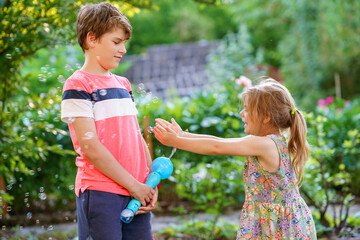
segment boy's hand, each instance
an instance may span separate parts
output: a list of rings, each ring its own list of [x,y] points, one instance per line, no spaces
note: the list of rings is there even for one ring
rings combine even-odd
[[[151,211],[154,209],[155,209],[157,200],[158,200],[158,189],[159,188],[155,187],[155,194],[153,196],[152,200],[145,206],[141,206],[135,214],[135,215],[139,214],[143,214]]]
[[[148,185],[137,182],[131,189],[129,189],[130,194],[142,204],[142,206],[145,206],[153,199],[155,192],[156,191],[149,186]]]

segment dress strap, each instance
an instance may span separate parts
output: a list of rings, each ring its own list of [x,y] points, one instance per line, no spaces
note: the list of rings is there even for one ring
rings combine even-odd
[[[281,166],[281,160],[283,156],[283,149],[287,147],[286,144],[284,147],[284,137],[281,135],[271,134],[273,135],[268,135],[268,137],[270,137],[274,142],[276,144],[279,155],[279,165],[278,170]]]

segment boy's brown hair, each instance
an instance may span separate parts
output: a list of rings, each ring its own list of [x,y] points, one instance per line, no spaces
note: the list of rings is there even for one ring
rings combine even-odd
[[[89,4],[82,7],[77,17],[76,23],[76,27],[77,39],[79,44],[84,52],[88,49],[86,45],[86,38],[88,33],[91,32],[93,33],[96,39],[98,39],[104,34],[112,31],[116,28],[120,28],[124,30],[126,35],[126,40],[130,39],[132,31],[132,27],[127,17],[122,13],[114,6],[109,3],[103,2],[98,4]]]

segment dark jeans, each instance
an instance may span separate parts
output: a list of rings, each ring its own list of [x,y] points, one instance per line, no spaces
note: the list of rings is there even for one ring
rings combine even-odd
[[[131,198],[128,196],[118,195],[113,193],[91,190],[85,190],[82,194],[80,191],[80,196],[76,197],[77,209],[78,233],[79,240],[153,240],[150,221],[152,217],[150,213],[136,215],[131,223],[123,223],[120,219],[120,213],[127,205]]]

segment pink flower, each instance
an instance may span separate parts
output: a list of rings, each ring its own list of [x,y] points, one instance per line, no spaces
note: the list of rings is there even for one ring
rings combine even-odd
[[[325,107],[327,106],[327,104],[326,100],[322,99],[319,99],[317,103],[318,106]]]
[[[252,83],[250,79],[244,76],[240,76],[239,78],[235,80],[235,81],[237,85],[245,87],[245,88],[253,86],[252,85]]]
[[[328,96],[325,100],[327,104],[330,104],[334,102],[334,97],[332,96]]]

